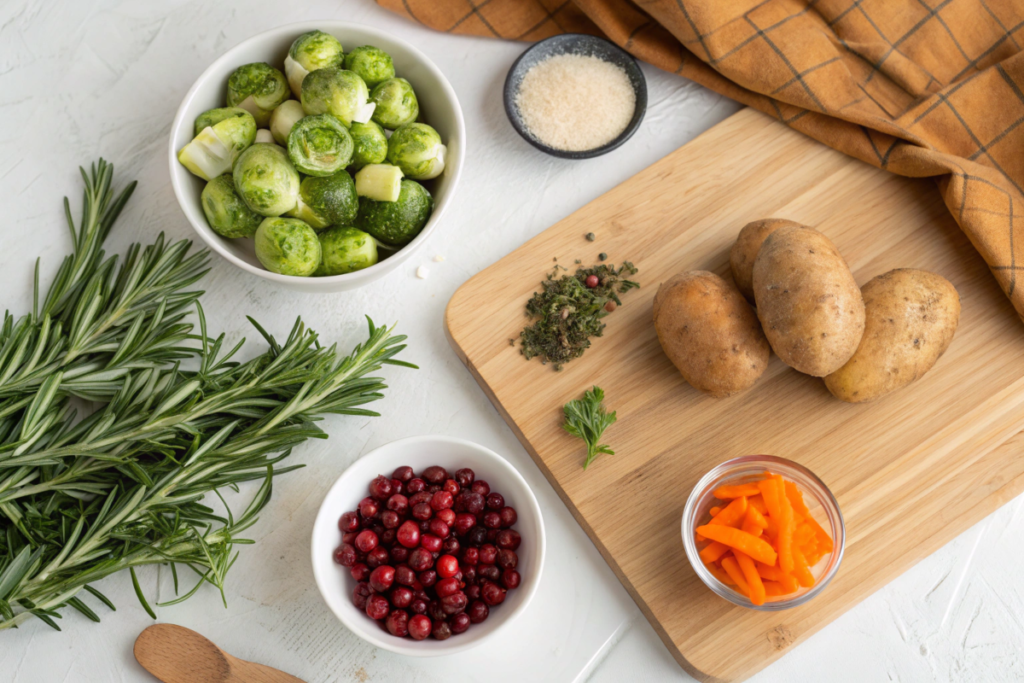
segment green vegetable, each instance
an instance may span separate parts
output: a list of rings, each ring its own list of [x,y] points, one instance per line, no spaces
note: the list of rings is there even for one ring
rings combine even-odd
[[[388,139],[382,127],[374,121],[363,123],[354,122],[349,129],[354,142],[354,148],[351,165],[357,170],[369,164],[376,164],[383,163],[386,159],[388,148]]]
[[[398,167],[386,164],[371,164],[358,171],[355,176],[355,188],[357,195],[381,202],[396,202],[400,196],[403,173]]]
[[[347,128],[334,117],[328,114],[314,116],[308,116],[298,121],[291,130],[288,139],[288,154],[293,164],[299,171],[308,175],[321,177],[330,176],[348,166],[355,146]]]
[[[268,217],[260,225],[255,234],[255,246],[256,256],[266,269],[279,274],[304,277],[311,275],[321,262],[320,244],[314,231],[308,224],[296,218]]]
[[[342,170],[332,176],[324,177],[306,177],[301,183],[297,206],[288,214],[304,221],[315,229],[322,229],[332,225],[352,224],[356,219],[358,208],[358,199],[354,182],[347,172]]]
[[[322,257],[321,264],[314,273],[315,276],[332,276],[356,271],[372,266],[378,262],[377,245],[373,238],[366,233],[353,227],[335,226],[318,234],[321,246]]]
[[[247,111],[239,107],[225,107],[212,109],[202,113],[196,119],[194,126],[194,136],[199,134],[205,128],[216,124],[228,118],[237,117],[245,118],[246,115],[251,116]]]
[[[231,171],[241,153],[253,144],[256,136],[256,122],[248,112],[240,110],[244,115],[234,115],[224,118],[211,126],[204,127],[195,138],[181,149],[178,155],[179,160],[190,172],[208,181]]]
[[[291,163],[285,150],[277,145],[260,143],[253,145],[244,151],[237,161],[233,172],[234,188],[252,210],[263,216],[278,216],[294,208],[297,202],[300,181],[298,173]]]
[[[409,366],[396,358],[405,338],[370,323],[370,337],[346,358],[299,321],[281,344],[254,323],[270,348],[242,364],[231,360],[243,346],[224,347],[225,337],[209,337],[193,286],[208,268],[207,252],[189,253],[189,241],[166,245],[162,235],[149,247],[131,246],[123,260],[104,257],[103,243],[135,185],[116,195],[112,187],[113,168],[101,160],[86,174],[82,220],[76,229],[65,201],[74,250],[64,261],[43,298],[37,273],[33,311],[19,319],[7,314],[0,330],[0,348],[19,350],[0,355],[0,487],[0,630],[17,627],[34,617],[55,628],[67,606],[98,622],[99,617],[88,604],[93,598],[113,609],[113,604],[90,584],[127,569],[145,608],[151,613],[133,568],[168,563],[174,576],[187,566],[199,576],[195,587],[161,605],[180,603],[209,583],[223,592],[227,571],[237,558],[235,544],[250,543],[242,535],[270,499],[272,477],[301,467],[281,463],[305,439],[325,437],[315,422],[327,414],[374,415],[360,406],[381,397],[382,380],[369,376],[385,364]],[[263,482],[241,514],[216,514],[202,498],[254,479]],[[80,420],[71,408],[71,396],[105,404]],[[187,318],[194,306],[198,310],[199,332]]]
[[[419,110],[418,100],[410,83],[405,78],[392,78],[379,84],[373,88],[370,99],[376,106],[373,112],[373,120],[388,129],[395,129],[402,125],[414,122],[418,116]]]
[[[233,72],[228,80],[227,103],[229,107],[240,107],[252,113],[258,127],[263,128],[267,126],[272,111],[288,98],[289,92],[287,81],[279,70],[265,63],[251,63],[240,67]]]
[[[353,121],[363,123],[369,121],[375,106],[368,101],[369,92],[366,85],[359,76],[352,72],[336,68],[325,68],[310,72],[303,80],[301,92],[302,106],[307,115],[331,114],[337,118],[346,126],[350,126]]]
[[[433,211],[433,199],[430,194],[422,185],[410,180],[402,180],[400,193],[397,201],[376,201],[362,196],[359,200],[359,211],[355,225],[388,246],[401,247],[410,242],[422,229]]]
[[[615,422],[617,418],[615,412],[607,413],[603,405],[604,391],[595,385],[591,390],[586,391],[583,398],[569,401],[563,408],[565,419],[563,427],[568,433],[585,441],[587,446],[587,455],[584,464],[584,470],[600,454],[614,455],[614,451],[607,445],[599,443],[601,437],[606,428]]]
[[[444,170],[447,149],[436,130],[425,123],[409,123],[401,126],[394,131],[389,139],[387,159],[390,163],[400,168],[406,177],[416,180],[427,180],[439,176]]]
[[[284,63],[285,71],[290,86],[296,97],[300,97],[302,81],[309,72],[330,67],[342,68],[344,57],[342,44],[333,36],[318,30],[314,30],[301,35],[293,42]]]
[[[362,46],[354,49],[345,57],[344,68],[354,72],[362,78],[370,89],[384,81],[395,77],[395,70],[391,56],[384,51],[373,46]]]
[[[287,146],[288,137],[294,125],[306,115],[300,103],[296,100],[286,100],[273,111],[270,120],[270,129],[275,141],[282,146]]]
[[[201,203],[204,213],[211,228],[220,235],[227,238],[237,238],[248,237],[254,234],[263,217],[251,210],[236,192],[231,176],[221,175],[208,182],[201,194]]]

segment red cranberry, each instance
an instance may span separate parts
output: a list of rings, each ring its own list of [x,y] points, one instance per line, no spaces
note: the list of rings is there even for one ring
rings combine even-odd
[[[521,582],[521,576],[515,569],[507,568],[502,572],[502,582],[505,587],[510,590],[518,588]]]
[[[460,570],[463,574],[463,581],[468,585],[475,584],[477,577],[477,572],[476,567],[472,566],[469,567],[465,567]]]
[[[371,530],[364,530],[357,535],[354,545],[361,552],[368,553],[375,549],[378,545],[379,539],[377,534]]]
[[[427,607],[427,601],[420,599],[414,599],[409,606],[409,610],[416,615],[422,615],[426,613]]]
[[[480,546],[486,542],[487,534],[487,530],[480,526],[475,526],[466,534],[466,544],[473,546]]]
[[[492,492],[486,496],[486,505],[489,509],[496,510],[500,510],[504,505],[504,498],[500,493]]]
[[[386,505],[387,509],[401,515],[405,515],[409,507],[409,499],[404,495],[400,493],[397,493],[388,498]]]
[[[333,556],[335,562],[346,567],[351,567],[356,564],[357,558],[356,549],[351,545],[344,543],[336,549]]]
[[[357,532],[348,532],[342,535],[342,542],[354,545],[354,541],[358,534]]]
[[[470,492],[466,497],[466,511],[474,515],[479,516],[485,511],[486,499],[482,494],[475,492]]]
[[[415,571],[420,572],[430,568],[433,565],[434,559],[430,551],[421,547],[413,550],[410,555],[408,561],[409,567]]]
[[[499,581],[502,570],[495,565],[479,565],[477,569],[479,577],[491,581]]]
[[[401,609],[397,609],[388,614],[385,625],[389,633],[397,637],[404,637],[409,634],[408,626],[409,622],[409,616],[407,612]]]
[[[386,565],[389,560],[389,551],[385,548],[379,546],[366,555],[366,563],[372,570],[382,565]]]
[[[427,503],[429,504],[433,496],[431,492],[424,490],[412,495],[408,500],[410,506],[414,506],[421,503]]]
[[[438,511],[451,508],[453,504],[453,497],[451,493],[442,490],[433,494],[430,504],[433,509]]]
[[[471,623],[478,624],[486,620],[489,614],[489,607],[484,601],[476,600],[469,606],[468,613]]]
[[[403,493],[404,486],[403,482],[397,479],[391,479],[392,489],[392,495],[399,494]]]
[[[405,586],[411,586],[416,580],[416,574],[410,567],[403,565],[395,567],[395,582]]]
[[[377,475],[368,486],[370,494],[374,499],[382,501],[391,496],[392,492],[392,486],[390,478],[381,475]]]
[[[438,511],[435,516],[438,519],[444,522],[447,526],[451,527],[455,522],[457,515],[453,510],[449,509],[443,509],[445,510]]]
[[[490,486],[486,481],[482,480],[476,480],[471,486],[471,490],[476,493],[482,496],[487,496],[490,492]]]
[[[420,541],[420,531],[418,525],[414,522],[410,520],[403,523],[397,530],[396,538],[399,543],[407,548],[414,548],[418,546]]]
[[[402,586],[398,586],[391,591],[390,596],[390,601],[393,606],[400,609],[404,609],[410,606],[413,600],[413,593],[409,588]]]
[[[470,547],[463,550],[462,555],[462,565],[475,566],[479,563],[479,549]]]
[[[405,483],[405,494],[412,495],[424,491],[426,487],[426,482],[420,478],[413,478]]]
[[[432,633],[433,638],[440,641],[444,641],[451,637],[452,633],[450,625],[445,621],[436,621],[433,626]]]
[[[431,534],[426,534],[421,536],[420,543],[422,548],[432,553],[440,551],[442,544],[442,539]]]
[[[412,515],[415,519],[423,521],[429,520],[433,514],[433,507],[428,503],[422,502],[415,504],[412,508]]]
[[[483,525],[489,529],[498,529],[501,525],[501,518],[499,513],[494,511],[489,511],[484,514],[482,519]]]
[[[487,543],[496,544],[496,537],[500,530],[496,528],[486,529],[486,537]]]
[[[461,536],[465,534],[476,525],[476,517],[472,514],[464,512],[456,514],[453,526],[457,534]]]
[[[475,474],[473,470],[469,468],[461,468],[455,472],[455,481],[463,488],[469,487],[475,479]]]
[[[427,614],[433,621],[443,621],[447,616],[444,612],[439,600],[432,600],[428,602]]]
[[[372,595],[372,591],[367,582],[359,582],[356,586],[353,592],[353,602],[357,609],[364,610],[366,609],[368,598]]]
[[[414,472],[412,467],[406,466],[397,467],[392,474],[392,478],[403,482],[407,482],[414,478]]]
[[[442,485],[442,490],[450,493],[453,497],[459,493],[461,488],[459,484],[453,479],[447,479]]]
[[[371,588],[380,593],[386,592],[393,585],[395,574],[395,569],[388,565],[383,565],[374,569],[371,574],[369,580]]]
[[[597,275],[592,274],[587,276],[584,282],[587,288],[594,288],[599,285],[600,281]]]
[[[385,510],[381,515],[381,524],[387,529],[393,529],[398,527],[401,523],[401,518],[399,514],[391,510]]]
[[[459,563],[456,557],[449,555],[443,555],[437,560],[436,567],[438,575],[443,578],[453,577],[459,570]]]
[[[435,518],[430,520],[429,521],[429,529],[432,534],[442,539],[448,538],[450,531],[449,526],[439,519]]]
[[[503,569],[513,569],[517,568],[518,558],[514,551],[506,549],[502,549],[497,552],[496,564]]]
[[[371,498],[364,498],[359,505],[359,510],[360,514],[364,520],[373,519],[377,514],[379,510],[379,506],[377,502]]]
[[[389,551],[389,556],[392,563],[397,564],[404,563],[408,558],[410,550],[401,545],[393,545]]]
[[[350,572],[354,580],[361,582],[366,580],[370,573],[369,567],[364,563],[357,563],[350,568]]]
[[[441,598],[441,602],[442,608],[447,615],[451,615],[463,612],[468,604],[468,598],[465,593],[460,591],[451,595]]]
[[[473,601],[480,600],[481,590],[479,585],[471,585],[466,587],[465,592],[469,600]]]
[[[501,587],[497,584],[492,582],[486,582],[481,589],[481,597],[486,604],[491,607],[499,605],[504,601],[506,594],[506,590]]]
[[[453,577],[450,577],[439,580],[435,586],[435,591],[439,598],[454,594],[460,590],[459,581]]]
[[[453,555],[457,554],[459,552],[461,545],[457,539],[453,536],[450,536],[444,540],[442,546],[442,552]]]
[[[422,640],[428,637],[433,629],[433,625],[428,617],[423,614],[417,614],[410,618],[407,627],[409,635],[415,640]]]
[[[506,548],[510,550],[516,550],[520,546],[521,538],[519,533],[510,529],[506,529],[499,532],[496,536],[496,545],[500,548]]]
[[[345,512],[339,519],[338,525],[340,532],[356,532],[360,527],[359,517],[356,512]]]
[[[368,616],[375,620],[382,620],[386,618],[390,611],[390,606],[386,598],[377,594],[373,594],[367,600],[365,610]]]
[[[394,544],[396,539],[397,531],[394,529],[384,529],[379,535],[379,540],[382,545],[390,546]]]
[[[418,580],[423,588],[428,588],[433,586],[437,583],[438,575],[436,571],[432,569],[426,569],[428,570],[421,571],[418,576]]]
[[[465,632],[470,627],[470,617],[465,612],[456,614],[452,617],[450,625],[453,634],[459,634]]]
[[[480,547],[479,556],[479,562],[486,565],[495,563],[497,559],[497,548],[490,544],[485,544]]]
[[[516,510],[512,507],[506,506],[499,511],[501,519],[501,525],[504,529],[512,526],[516,523],[518,518]]]
[[[421,473],[422,478],[430,484],[439,485],[443,483],[448,477],[447,471],[443,468],[439,466],[430,466]]]

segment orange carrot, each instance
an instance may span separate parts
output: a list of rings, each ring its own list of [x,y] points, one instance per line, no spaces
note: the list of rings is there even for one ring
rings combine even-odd
[[[788,481],[784,482],[785,493],[795,511],[805,518],[810,516],[810,512],[803,499],[802,494],[794,482]]]
[[[721,582],[729,586],[735,586],[736,584],[728,574],[720,567],[714,563],[708,563],[704,565],[712,575]]]
[[[721,525],[738,528],[742,522],[748,506],[746,497],[740,496],[732,501],[709,521],[711,525]]]
[[[798,547],[802,547],[806,545],[810,542],[816,540],[816,529],[805,521],[798,524],[794,536],[794,544]]]
[[[722,525],[713,525],[709,524],[697,528],[696,532],[713,541],[717,541],[745,553],[754,559],[769,565],[774,565],[777,558],[777,553],[766,541],[735,528]]]
[[[773,479],[776,484],[776,490],[783,493],[778,496],[778,502],[780,515],[779,522],[779,566],[787,573],[792,573],[794,566],[793,554],[795,523],[793,510],[788,497],[784,493],[784,482],[781,475],[774,475]]]
[[[759,492],[758,494],[750,497],[748,497],[748,505],[755,507],[762,515],[767,514],[768,510],[762,495]]]
[[[721,511],[723,509],[719,506],[714,506],[710,508],[709,512],[712,517],[713,517],[717,516]]]
[[[733,499],[742,496],[747,497],[757,495],[759,491],[756,483],[746,483],[748,484],[728,485],[721,486],[713,491],[713,496],[719,499]]]
[[[771,566],[758,562],[756,568],[760,576],[765,579],[775,581],[781,581],[785,574],[779,567]]]
[[[713,542],[701,550],[699,555],[704,563],[707,564],[711,563],[717,560],[723,555],[730,550],[729,546],[717,542]]]
[[[748,533],[756,537],[760,537],[764,530],[758,525],[750,513],[755,510],[752,508],[748,508],[748,513],[745,515],[744,520],[740,528],[741,531]]]
[[[773,540],[777,539],[779,531],[778,524],[775,518],[769,516],[765,517],[767,524],[765,528],[765,536]]]
[[[723,557],[721,563],[724,570],[735,583],[737,589],[743,594],[750,597],[750,588],[745,579],[742,571],[739,566],[735,557],[731,555]]]
[[[800,550],[794,548],[792,553],[794,564],[794,569],[793,574],[802,587],[811,587],[815,585],[815,580],[810,570],[806,559]]]
[[[781,511],[776,481],[772,477],[757,483],[768,511],[768,517],[775,519],[777,524],[781,519]]]
[[[748,585],[748,596],[753,604],[758,605],[764,604],[766,595],[764,587],[753,560],[747,555],[739,551],[734,550],[733,553],[738,564]]]
[[[797,579],[791,575],[785,574],[779,579],[779,583],[783,586],[787,594],[795,592],[799,589],[799,584]]]
[[[776,597],[784,595],[786,592],[784,588],[780,583],[774,581],[766,580],[762,582],[764,587],[766,596],[769,597]]]

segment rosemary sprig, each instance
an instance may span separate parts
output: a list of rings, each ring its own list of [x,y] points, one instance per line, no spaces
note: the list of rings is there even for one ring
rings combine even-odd
[[[586,391],[582,399],[573,399],[563,406],[565,421],[563,427],[568,433],[584,440],[587,446],[587,455],[583,466],[585,470],[593,460],[600,454],[614,455],[614,451],[609,446],[599,443],[604,430],[617,420],[616,412],[607,413],[603,404],[604,391],[595,385],[592,389]]]

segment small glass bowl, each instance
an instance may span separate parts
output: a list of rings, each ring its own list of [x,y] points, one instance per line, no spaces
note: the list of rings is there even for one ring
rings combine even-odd
[[[686,503],[682,519],[682,538],[686,554],[695,572],[708,587],[718,595],[739,606],[760,611],[780,611],[806,603],[822,591],[837,572],[844,553],[845,541],[845,525],[838,503],[826,485],[808,469],[790,460],[770,455],[752,455],[731,459],[713,468],[695,486]],[[762,479],[765,471],[781,475],[784,479],[794,482],[803,494],[805,502],[817,522],[832,535],[834,551],[822,558],[811,570],[815,578],[815,585],[784,596],[768,597],[763,605],[755,605],[746,597],[720,581],[706,568],[699,555],[700,548],[696,540],[696,528],[707,523],[711,517],[709,510],[712,506],[721,502],[713,496],[714,489],[726,484],[740,484]]]

